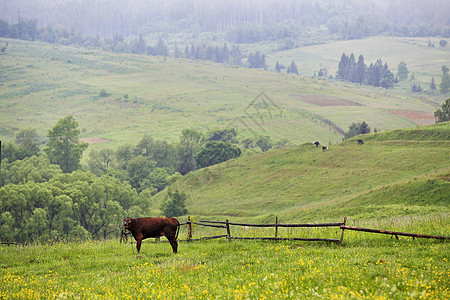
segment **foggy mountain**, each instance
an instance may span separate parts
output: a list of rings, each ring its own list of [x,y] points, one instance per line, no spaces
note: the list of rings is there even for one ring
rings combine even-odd
[[[416,26],[419,33],[424,27],[446,27],[446,33],[450,33],[450,0],[433,0],[429,1],[415,0],[318,0],[314,1],[306,0],[137,0],[0,0],[0,19],[13,23],[23,20],[37,20],[37,27],[54,26],[77,31],[84,35],[96,35],[102,37],[110,37],[114,35],[128,36],[140,34],[161,33],[167,34],[184,32],[195,33],[205,31],[224,32],[240,26],[270,26],[274,24],[287,24],[286,29],[295,28],[325,26],[332,33],[346,26],[364,29],[369,34],[377,34],[383,31],[389,31],[389,26],[400,32],[403,26]]]

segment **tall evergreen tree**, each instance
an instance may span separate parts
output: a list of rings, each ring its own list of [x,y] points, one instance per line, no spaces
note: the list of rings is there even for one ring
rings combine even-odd
[[[434,77],[433,75],[431,81],[430,86],[430,90],[435,90],[437,89]]]
[[[394,85],[394,79],[395,81],[394,75],[389,69],[387,63],[385,63],[384,67],[383,67],[380,79],[380,86],[386,88],[392,88]]]
[[[371,64],[368,70],[367,77],[367,84],[372,86],[379,87],[381,82],[381,76],[383,72],[383,65],[381,59],[378,59],[375,64]]]
[[[344,52],[341,57],[341,59],[338,66],[338,70],[336,75],[337,79],[344,80],[348,79],[347,78],[348,59],[349,59],[347,55]]]
[[[355,78],[355,82],[361,84],[365,82],[366,75],[367,71],[367,68],[364,62],[364,58],[362,54],[358,57],[358,61],[356,65]]]
[[[136,39],[133,46],[131,48],[132,53],[135,54],[142,54],[146,52],[146,44],[143,38],[142,33],[139,37],[139,39]]]
[[[442,73],[443,73],[441,82],[440,87],[440,89],[441,93],[445,94],[448,93],[448,92],[450,88],[450,84],[449,69],[446,65],[442,66]]]
[[[352,52],[348,59],[346,69],[346,80],[352,82],[356,82],[355,78],[356,70],[356,64],[355,57],[353,53]]]
[[[297,67],[295,63],[295,61],[292,61],[290,65],[287,69],[287,72],[293,74],[299,75],[299,73]]]

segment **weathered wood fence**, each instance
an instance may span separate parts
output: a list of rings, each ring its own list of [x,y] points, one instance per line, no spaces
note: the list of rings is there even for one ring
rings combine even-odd
[[[347,230],[367,232],[373,233],[386,234],[394,236],[398,239],[398,236],[405,236],[414,238],[424,238],[449,240],[450,237],[446,236],[424,235],[425,234],[408,233],[375,229],[348,226],[346,225],[347,219],[346,217],[342,223],[329,223],[307,224],[284,224],[278,223],[278,218],[277,216],[274,224],[253,224],[229,222],[229,219],[224,222],[218,221],[192,221],[189,216],[187,222],[179,224],[187,226],[188,236],[186,240],[180,240],[183,241],[196,241],[212,239],[226,238],[229,240],[235,239],[246,240],[286,240],[309,241],[319,241],[334,242],[342,244],[344,236],[344,231]],[[340,239],[326,238],[316,238],[312,237],[310,238],[290,237],[286,238],[278,237],[278,228],[299,228],[302,227],[338,227],[341,231]],[[232,236],[231,231],[231,226],[238,226],[247,228],[254,227],[274,228],[274,236],[270,237],[242,237]],[[221,228],[226,229],[226,234],[196,238],[195,240],[193,237],[193,230],[192,225],[196,225],[208,227]]]
[[[278,228],[320,227],[335,227],[339,228],[346,224],[346,218],[344,218],[344,222],[340,223],[330,223],[308,224],[284,224],[278,223],[278,218],[277,216],[274,224],[256,224],[240,223],[230,222],[227,219],[225,222],[219,221],[209,221],[205,220],[196,222],[192,221],[189,216],[187,222],[179,224],[187,226],[188,232],[188,236],[186,241],[195,241],[213,239],[226,238],[229,240],[233,239],[248,240],[286,240],[309,241],[322,241],[342,243],[344,231],[342,228],[340,239],[326,238],[308,238],[290,237],[286,238],[278,237]],[[248,228],[252,227],[265,228],[274,228],[274,236],[270,237],[239,237],[231,235],[231,226],[238,226]],[[226,229],[226,234],[205,237],[201,237],[196,239],[193,238],[193,232],[192,225],[196,225],[208,227],[221,228]]]

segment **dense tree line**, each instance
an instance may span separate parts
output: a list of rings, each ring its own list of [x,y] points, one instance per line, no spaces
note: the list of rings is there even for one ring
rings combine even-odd
[[[47,26],[73,28],[85,35],[110,37],[116,34],[124,36],[152,33],[170,33],[207,31],[214,32],[222,31],[229,32],[230,41],[247,43],[291,37],[296,37],[298,33],[309,27],[326,26],[332,34],[337,34],[344,38],[357,38],[377,34],[389,34],[405,36],[423,36],[438,35],[449,38],[450,33],[447,14],[450,8],[449,2],[445,0],[433,0],[429,1],[409,0],[386,1],[376,0],[344,0],[324,1],[290,0],[281,1],[269,0],[222,1],[216,0],[175,0],[157,1],[135,0],[88,0],[68,1],[38,0],[23,0],[19,1],[3,1],[0,5],[0,17],[12,22],[20,18],[37,20],[40,26]]]
[[[365,84],[377,87],[391,88],[399,81],[389,69],[387,63],[383,63],[381,59],[378,59],[375,63],[371,63],[369,67],[365,64],[363,55],[359,55],[357,63],[355,60],[355,56],[352,52],[349,57],[347,54],[343,53],[339,63],[336,78],[340,80],[349,81],[354,83]],[[405,66],[400,73],[403,79],[405,77],[404,73],[406,68],[406,64],[402,63],[400,64]]]
[[[120,220],[125,214],[140,215],[146,211],[149,201],[145,195],[139,196],[136,191],[128,183],[106,176],[98,177],[89,172],[79,170],[71,173],[65,173],[56,165],[51,164],[45,156],[34,156],[22,160],[18,160],[12,163],[2,162],[2,169],[1,178],[4,186],[0,188],[0,240],[6,240],[18,242],[49,241],[100,238],[105,238],[116,235],[120,224]]]
[[[287,140],[273,144],[268,136],[247,139],[239,142],[236,129],[219,129],[205,133],[192,129],[183,129],[178,144],[172,144],[145,136],[135,145],[124,145],[114,149],[91,150],[87,159],[87,168],[81,165],[81,156],[88,145],[79,142],[78,124],[71,115],[60,120],[48,132],[45,144],[34,129],[27,128],[17,131],[13,141],[2,143],[1,149],[2,169],[0,173],[0,240],[5,241],[25,242],[57,240],[97,239],[115,236],[118,232],[121,220],[125,216],[148,216],[152,196],[165,188],[183,175],[195,170],[223,162],[241,155],[240,143],[245,149],[256,148],[267,152],[270,148],[286,146]],[[183,203],[187,195],[171,190],[160,208],[164,215],[176,216],[187,213]]]

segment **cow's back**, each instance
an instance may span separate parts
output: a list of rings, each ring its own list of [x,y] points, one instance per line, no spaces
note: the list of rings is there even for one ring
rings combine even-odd
[[[177,220],[173,218],[168,218],[157,217],[153,218],[140,218],[134,219],[135,223],[134,225],[134,229],[136,233],[142,233],[144,239],[147,238],[151,238],[163,236],[173,236],[177,231],[179,224]]]

